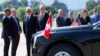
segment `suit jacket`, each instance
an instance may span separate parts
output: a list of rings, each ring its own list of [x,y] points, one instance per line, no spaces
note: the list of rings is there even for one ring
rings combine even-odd
[[[92,24],[97,22],[100,21],[100,14],[94,15],[96,14],[94,14],[90,16],[90,23]]]
[[[45,13],[43,17],[41,16],[43,15],[39,14],[38,19],[40,30],[44,30],[45,28],[46,23],[48,19],[49,15],[48,13]]]
[[[39,25],[37,20],[37,16],[35,16],[31,15],[29,20],[26,19],[28,19],[26,15],[23,21],[23,30],[25,34],[32,34],[36,33],[39,29]]]
[[[80,19],[81,25],[88,25],[86,24],[90,23],[90,16],[87,16],[84,20],[82,16]]]
[[[19,31],[22,31],[20,24],[18,17],[13,18],[17,20],[17,24],[15,21],[16,24],[14,24],[18,27],[16,27],[18,32]]]
[[[15,19],[14,21],[13,17],[9,18],[6,16],[4,16],[2,20],[3,29],[2,34],[2,38],[8,38],[6,37],[11,36],[18,35],[18,26],[16,24]],[[20,29],[21,29],[21,28],[20,27]],[[13,37],[12,36],[12,38],[13,38]]]
[[[67,18],[66,21],[66,26],[70,26],[72,24],[73,20],[72,18],[72,20],[69,18]]]
[[[65,25],[65,19],[62,17],[58,16],[56,19],[57,28],[58,27],[66,26]]]

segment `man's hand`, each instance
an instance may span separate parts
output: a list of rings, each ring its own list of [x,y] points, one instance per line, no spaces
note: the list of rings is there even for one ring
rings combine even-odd
[[[18,31],[19,36],[22,32],[23,31]]]
[[[10,36],[8,36],[10,42],[12,39],[12,37]]]

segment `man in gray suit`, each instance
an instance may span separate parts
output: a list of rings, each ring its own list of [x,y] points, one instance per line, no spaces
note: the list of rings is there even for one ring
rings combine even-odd
[[[47,20],[49,16],[49,14],[47,13],[44,5],[40,5],[39,7],[40,13],[38,16],[38,19],[40,30],[44,30]]]

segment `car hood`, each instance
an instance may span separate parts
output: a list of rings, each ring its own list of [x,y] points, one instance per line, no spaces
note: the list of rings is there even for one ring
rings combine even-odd
[[[86,25],[83,25],[79,26],[70,26],[62,27],[58,27],[51,30],[53,31],[67,31],[80,30],[90,30],[94,27],[92,26]]]
[[[58,32],[63,31],[67,31],[80,30],[92,30],[93,28],[93,26],[86,25],[83,25],[79,26],[70,26],[62,27],[58,27],[51,29],[51,32]],[[43,29],[42,31],[37,32],[35,35],[43,33]]]

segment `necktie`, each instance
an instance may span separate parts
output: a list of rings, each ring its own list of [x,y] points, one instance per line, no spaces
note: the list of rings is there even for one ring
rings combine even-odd
[[[14,17],[14,20],[17,26],[19,31],[20,31],[20,29],[18,24],[17,17]]]
[[[44,16],[42,13],[42,20]]]
[[[30,19],[29,15],[27,18],[27,21],[31,20]]]

